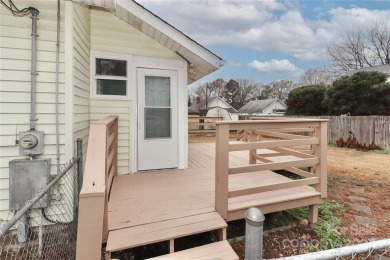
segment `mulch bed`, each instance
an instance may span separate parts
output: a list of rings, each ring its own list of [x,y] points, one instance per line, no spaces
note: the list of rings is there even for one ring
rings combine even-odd
[[[319,247],[319,240],[312,227],[299,225],[294,227],[287,230],[273,232],[264,236],[263,241],[263,258],[267,259],[284,257],[294,255],[303,254],[309,252],[304,248],[309,244]],[[243,260],[245,256],[245,243],[241,241],[231,245],[241,260]]]

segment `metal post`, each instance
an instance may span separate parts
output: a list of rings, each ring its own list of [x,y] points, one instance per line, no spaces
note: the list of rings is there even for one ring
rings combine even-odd
[[[28,223],[27,216],[27,212],[26,212],[22,215],[21,215],[19,223],[17,227],[17,235],[18,241],[19,243],[23,243],[26,242],[27,237]],[[5,234],[5,232],[1,232],[4,234]]]
[[[38,250],[39,252],[39,256],[42,256],[43,240],[43,217],[41,214],[40,218],[39,233],[39,246]]]
[[[32,40],[31,55],[31,94],[30,115],[30,130],[35,130],[36,122],[36,80],[37,76],[36,65],[36,43],[38,35],[37,32],[37,23],[39,12],[36,8],[31,8],[30,10],[32,17],[31,15],[32,23],[32,32],[31,36]]]
[[[78,183],[78,193],[80,193],[82,187],[83,181],[83,153],[82,142],[82,138],[78,138],[77,141],[77,165]]]
[[[248,209],[245,213],[246,226],[245,243],[245,260],[262,260],[263,235],[263,225],[265,218],[263,213],[258,209],[253,207]]]

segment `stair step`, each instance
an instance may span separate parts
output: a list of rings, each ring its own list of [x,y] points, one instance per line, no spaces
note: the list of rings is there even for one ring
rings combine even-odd
[[[238,260],[239,258],[226,240],[214,243],[177,252],[166,255],[161,256],[154,258],[149,259],[152,260],[156,260],[160,259],[161,260],[165,259],[174,260],[184,260],[197,259],[201,260],[208,259],[234,260]]]
[[[172,241],[177,238],[191,235],[209,231],[225,229],[228,225],[226,223],[217,212],[210,212],[201,214],[163,221],[116,230],[113,230],[109,232],[106,250],[108,252],[112,252],[163,241],[171,240]]]

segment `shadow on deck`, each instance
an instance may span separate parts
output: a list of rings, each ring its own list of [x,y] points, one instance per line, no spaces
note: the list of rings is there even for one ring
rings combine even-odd
[[[195,251],[201,257],[218,257],[222,259],[238,259],[226,242],[226,221],[243,219],[245,210],[251,207],[258,207],[265,213],[274,212],[302,206],[310,205],[310,221],[315,223],[317,216],[317,205],[326,194],[326,149],[326,121],[318,120],[268,120],[259,122],[220,123],[217,127],[217,143],[189,143],[189,168],[185,170],[164,170],[121,175],[110,174],[114,168],[110,145],[106,147],[106,179],[101,181],[106,184],[100,195],[84,186],[80,196],[87,203],[80,203],[80,212],[78,250],[78,258],[84,256],[82,248],[93,245],[89,242],[81,242],[92,235],[86,230],[94,223],[102,228],[100,236],[99,252],[102,241],[107,243],[106,258],[110,258],[110,253],[121,250],[163,241],[170,241],[170,252],[174,253],[174,239],[213,230],[218,231],[220,242],[208,245],[202,250],[198,248],[188,252],[181,251],[177,259],[187,256],[194,257]],[[230,130],[243,130],[244,141],[233,142],[228,140]],[[274,172],[281,168],[304,178],[299,180],[293,180]],[[89,209],[102,217],[97,218],[85,213],[85,218],[81,213]],[[111,129],[106,132],[107,140],[111,140],[110,133],[116,133]],[[308,136],[296,134],[298,131],[312,133]],[[270,137],[277,140],[260,140],[264,137]],[[310,167],[308,172],[298,167]],[[112,183],[111,189],[106,185]],[[174,259],[174,255],[169,256]]]

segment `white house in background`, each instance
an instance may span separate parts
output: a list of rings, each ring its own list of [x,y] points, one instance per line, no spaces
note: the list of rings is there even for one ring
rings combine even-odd
[[[238,120],[238,111],[221,98],[220,97],[216,97],[211,99],[211,100],[207,102],[207,106],[204,100],[200,103],[199,104],[195,103],[188,108],[188,113],[191,114],[206,114],[206,116],[215,116],[219,114],[221,115],[219,116],[224,116],[224,120]],[[221,111],[224,110],[226,111]]]
[[[287,107],[283,102],[276,98],[272,98],[274,99],[258,100],[250,101],[238,110],[239,115],[245,116],[246,115],[262,116],[265,115],[283,115],[287,108]]]
[[[75,140],[82,137],[84,148],[84,155],[87,148],[90,121],[98,120],[110,115],[119,115],[119,126],[118,173],[125,173],[158,168],[186,168],[188,154],[187,85],[215,71],[222,65],[222,59],[133,0],[88,0],[60,1],[60,14],[59,70],[56,69],[57,11],[57,1],[40,1],[12,0],[19,9],[31,6],[39,10],[37,26],[37,57],[36,130],[44,131],[44,152],[36,158],[51,158],[51,174],[56,174],[57,157],[59,157],[59,164],[63,164],[75,155]],[[0,111],[0,152],[1,156],[0,175],[0,218],[4,219],[8,218],[9,161],[26,157],[19,155],[19,148],[15,139],[18,133],[30,129],[31,51],[31,15],[16,18],[1,4],[0,9],[1,16]],[[59,154],[56,153],[56,115],[55,111],[56,75],[58,75],[58,86]],[[148,161],[158,162],[158,166],[151,166]]]
[[[387,81],[385,82],[390,82],[390,64],[384,64],[386,65],[381,65],[370,67],[353,70],[346,73],[341,76],[350,76],[358,72],[370,72],[374,71],[381,72],[387,75]]]

